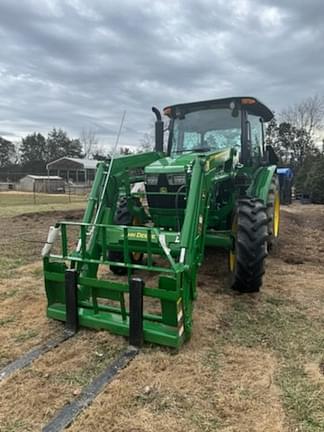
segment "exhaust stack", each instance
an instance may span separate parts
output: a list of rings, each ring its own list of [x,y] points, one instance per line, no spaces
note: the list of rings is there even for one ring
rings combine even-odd
[[[160,111],[155,107],[152,107],[152,110],[156,117],[155,126],[155,151],[158,152],[163,152],[164,131],[164,123],[162,120]]]

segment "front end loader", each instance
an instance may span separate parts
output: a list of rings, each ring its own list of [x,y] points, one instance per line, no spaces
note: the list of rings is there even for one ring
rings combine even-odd
[[[51,229],[43,253],[45,286],[48,301],[47,316],[70,324],[108,330],[138,340],[177,348],[191,336],[193,303],[197,296],[197,273],[203,261],[206,246],[225,249],[228,253],[229,269],[232,275],[232,288],[241,292],[256,292],[261,288],[265,259],[279,235],[279,191],[276,173],[276,157],[272,148],[264,145],[264,123],[270,121],[274,114],[254,97],[234,97],[229,98],[174,105],[165,108],[163,113],[168,119],[168,141],[164,139],[165,126],[159,110],[152,108],[156,116],[155,133],[155,151],[113,158],[109,163],[99,163],[82,222],[61,221]],[[77,242],[70,236],[78,230]]]

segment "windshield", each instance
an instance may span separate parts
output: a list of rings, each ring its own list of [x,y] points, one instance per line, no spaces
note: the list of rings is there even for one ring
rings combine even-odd
[[[236,117],[232,117],[232,110],[228,108],[217,108],[215,109],[201,110],[188,113],[183,117],[179,117],[174,120],[170,138],[171,138],[171,154],[195,151],[209,151],[220,150],[231,147],[240,147],[241,143],[241,119],[239,111]]]

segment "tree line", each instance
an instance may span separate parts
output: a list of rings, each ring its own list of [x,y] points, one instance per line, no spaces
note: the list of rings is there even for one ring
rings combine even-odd
[[[297,194],[308,194],[313,202],[324,202],[324,141],[320,141],[319,135],[324,129],[324,96],[315,95],[304,99],[298,103],[287,108],[278,114],[274,118],[268,125],[265,140],[267,145],[272,145],[279,159],[278,166],[289,167],[293,170],[295,177],[294,181]],[[35,132],[24,137],[18,146],[0,136],[0,175],[1,179],[7,178],[16,173],[14,180],[26,174],[46,174],[46,163],[64,156],[73,157],[91,157],[98,160],[108,160],[111,156],[97,149],[98,141],[93,131],[83,129],[79,139],[70,138],[64,130],[53,128],[46,137],[39,133]],[[153,138],[152,133],[147,133],[143,137],[138,151],[149,151],[152,147]],[[121,147],[118,152],[122,154],[129,154],[133,152],[127,147]]]
[[[324,97],[316,95],[302,100],[301,102],[289,107],[274,117],[274,118],[268,125],[266,132],[266,144],[272,145],[279,159],[278,165],[282,167],[290,167],[294,173],[294,184],[296,193],[306,195],[315,203],[324,203],[324,139],[320,140],[323,133],[324,125]]]
[[[82,150],[82,145],[80,139],[70,138],[64,130],[53,128],[46,137],[39,133],[35,132],[24,137],[19,145],[16,145],[11,142],[0,137],[0,168],[3,173],[7,172],[14,173],[46,173],[46,163],[64,156],[77,157],[84,157]]]
[[[67,157],[90,158],[100,160],[106,160],[110,158],[113,150],[110,148],[105,152],[102,148],[98,148],[98,140],[93,130],[89,129],[83,129],[79,138],[70,138],[66,132],[60,128],[53,128],[46,137],[39,132],[35,132],[24,137],[19,144],[14,144],[0,136],[0,168],[4,168],[16,164],[23,166],[36,161],[43,164],[46,164],[61,157]],[[125,146],[118,149],[118,154],[131,154],[132,150],[129,147]],[[142,146],[140,148],[143,152],[144,147]]]
[[[0,181],[17,181],[21,177],[27,174],[46,174],[46,164],[61,157],[90,158],[97,160],[109,160],[110,156],[110,151],[105,152],[98,147],[98,140],[94,132],[90,129],[83,129],[79,138],[70,138],[65,130],[58,128],[54,128],[45,136],[37,131],[22,138],[20,144],[15,144],[1,137],[0,138]],[[124,154],[128,154],[132,151],[127,147],[119,147],[119,153]]]

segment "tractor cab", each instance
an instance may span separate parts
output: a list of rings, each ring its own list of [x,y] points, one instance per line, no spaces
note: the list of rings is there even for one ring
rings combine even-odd
[[[170,106],[165,108],[163,112],[170,120],[167,154],[172,157],[176,157],[180,154],[187,153],[218,152],[230,148],[236,148],[240,154],[241,163],[253,163],[253,159],[261,157],[264,152],[264,136],[263,123],[272,120],[273,113],[262,103],[251,97],[235,97],[230,98],[204,101]]]
[[[235,188],[233,184],[234,178],[240,171],[240,167],[248,168],[246,183],[250,183],[253,172],[267,156],[264,147],[264,122],[271,120],[273,114],[267,107],[252,97],[236,97],[231,98],[203,101],[165,107],[162,113],[169,118],[167,146],[164,146],[164,125],[160,114],[156,108],[152,109],[157,116],[156,127],[156,151],[163,153],[163,157],[145,168],[147,197],[151,215],[154,222],[161,226],[173,228],[180,225],[179,221],[183,221],[188,191],[191,180],[192,165],[197,156],[202,160],[206,160],[206,167],[223,176],[222,181],[215,183],[214,190],[211,197],[210,227],[219,228],[217,211],[228,207],[229,212],[232,208],[234,196],[232,192]],[[222,217],[222,229],[227,228]]]

